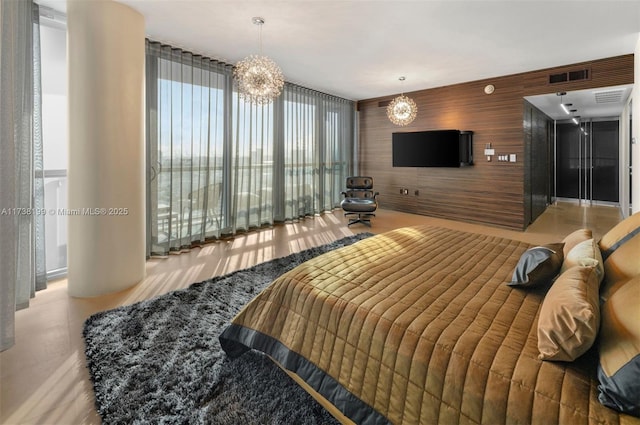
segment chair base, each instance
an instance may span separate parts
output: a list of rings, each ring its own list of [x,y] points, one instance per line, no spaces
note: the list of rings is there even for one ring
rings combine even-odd
[[[357,215],[357,217],[355,218],[349,218],[348,226],[351,226],[352,224],[361,223],[367,226],[371,227],[370,217],[375,217],[375,213],[362,213],[348,212],[343,214],[346,217],[350,215]]]

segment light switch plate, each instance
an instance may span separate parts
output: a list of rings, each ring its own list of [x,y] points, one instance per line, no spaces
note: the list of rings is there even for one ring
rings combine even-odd
[[[516,162],[516,154],[510,154],[509,157],[509,161],[512,162]]]
[[[487,156],[495,155],[495,149],[485,149],[484,151],[484,155]]]

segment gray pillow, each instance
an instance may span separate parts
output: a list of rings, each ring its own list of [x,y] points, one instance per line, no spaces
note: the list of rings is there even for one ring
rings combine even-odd
[[[601,319],[599,336],[598,399],[604,405],[640,418],[640,324],[638,306],[640,302],[640,275],[621,284],[601,306]]]
[[[559,272],[564,258],[563,251],[564,243],[553,243],[528,249],[521,257],[513,273],[511,281],[507,283],[509,286],[520,287],[530,287],[546,285],[550,284]]]

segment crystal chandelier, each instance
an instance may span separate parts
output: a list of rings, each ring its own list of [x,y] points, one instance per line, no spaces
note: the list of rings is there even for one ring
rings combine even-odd
[[[416,118],[417,112],[417,104],[410,98],[401,94],[401,95],[393,99],[387,107],[387,115],[391,122],[397,125],[402,126],[408,125]],[[398,79],[402,82],[405,80],[405,76]]]
[[[262,56],[262,26],[266,20],[260,17],[253,17],[252,22],[260,27],[260,55],[251,55],[237,63],[233,72],[234,78],[237,84],[239,95],[245,102],[261,105],[268,104],[280,95],[284,84],[284,77],[278,65],[266,56]]]

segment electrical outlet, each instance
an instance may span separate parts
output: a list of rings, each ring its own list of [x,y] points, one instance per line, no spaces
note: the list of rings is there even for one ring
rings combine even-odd
[[[419,196],[419,190],[415,190],[414,193],[415,196]]]

